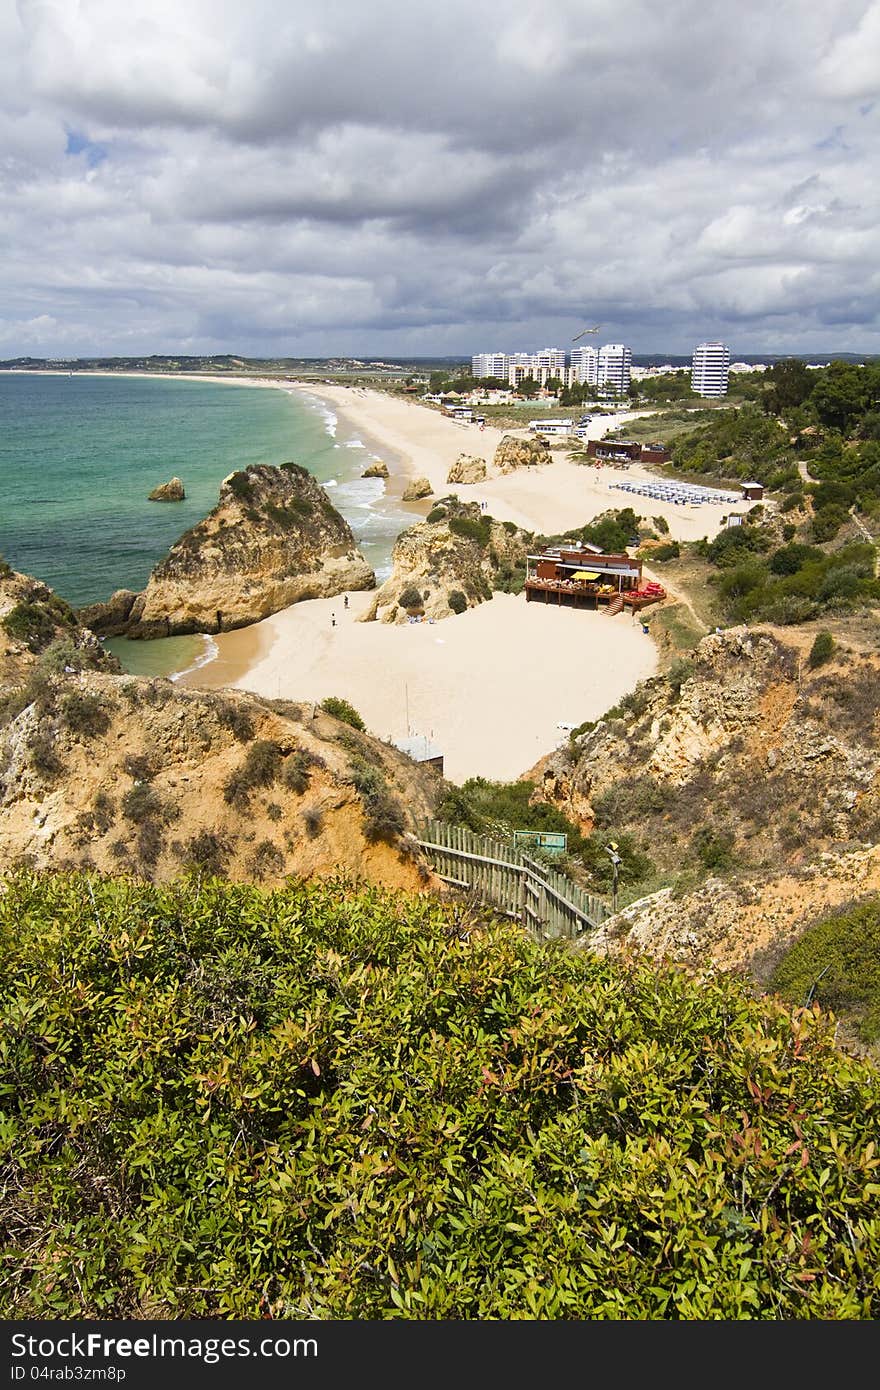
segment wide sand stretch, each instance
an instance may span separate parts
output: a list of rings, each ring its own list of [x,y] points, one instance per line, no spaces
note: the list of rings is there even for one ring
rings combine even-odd
[[[341,597],[299,603],[250,628],[216,638],[222,654],[229,651],[246,661],[258,630],[264,652],[234,684],[264,696],[319,701],[330,695],[347,698],[361,714],[372,734],[397,742],[410,734],[427,736],[444,754],[446,775],[456,782],[475,775],[506,780],[519,776],[567,736],[567,728],[599,715],[656,668],[656,647],[630,615],[608,619],[604,614],[525,602],[524,596],[496,594],[492,601],[442,622],[396,626],[356,621],[370,601],[369,593],[351,594],[347,610]],[[214,662],[188,677],[186,682],[203,686],[230,682]]]
[[[525,597],[496,594],[492,601],[446,621],[396,626],[355,621],[370,601],[368,594],[357,594],[345,608],[342,597],[300,603],[249,628],[218,636],[219,658],[184,679],[202,687],[233,684],[266,696],[318,701],[332,694],[350,700],[375,735],[397,742],[409,735],[425,735],[444,752],[446,775],[457,782],[475,774],[503,780],[520,775],[568,735],[566,727],[598,716],[657,668],[656,647],[627,612],[610,618],[604,614],[525,602]],[[690,538],[714,534],[727,507],[680,508],[609,489],[609,482],[650,476],[642,470],[577,465],[558,455],[552,464],[489,478],[483,485],[450,487],[445,480],[451,465],[462,451],[491,460],[502,432],[456,422],[420,405],[359,388],[301,383],[298,388],[330,404],[342,421],[361,432],[385,455],[392,474],[386,486],[396,496],[410,477],[427,476],[437,498],[455,490],[461,497],[486,502],[490,514],[545,534],[581,525],[609,508],[630,505],[649,516],[666,515],[672,536]],[[592,422],[596,437],[633,416]],[[431,499],[413,506],[416,516],[427,513]]]

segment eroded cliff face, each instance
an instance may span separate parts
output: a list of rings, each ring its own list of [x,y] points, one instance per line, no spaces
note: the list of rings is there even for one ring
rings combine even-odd
[[[125,592],[116,593],[107,605],[94,605],[82,611],[83,620],[101,633],[146,638],[200,632],[218,632],[247,625],[299,601],[374,587],[375,576],[356,546],[350,529],[315,479],[297,464],[255,465],[227,477],[221,485],[219,504],[203,521],[182,536],[154,570],[143,593],[130,598]]]
[[[312,706],[263,701],[239,692],[197,692],[164,681],[91,673],[54,675],[29,692],[23,707],[0,716],[0,874],[23,862],[37,869],[91,867],[106,873],[130,872],[160,881],[190,869],[243,881],[277,883],[290,873],[307,877],[346,874],[389,886],[418,890],[434,880],[417,854],[410,832],[418,819],[430,815],[439,783],[435,773]]]
[[[405,623],[414,611],[429,619],[439,620],[490,599],[496,588],[509,586],[517,574],[523,573],[527,551],[526,534],[511,525],[505,525],[482,513],[477,503],[461,503],[456,497],[444,498],[431,513],[439,518],[414,525],[399,535],[392,553],[392,574],[378,591],[360,621],[379,620],[386,623]]]
[[[65,668],[119,670],[117,660],[107,654],[95,634],[81,623],[76,612],[48,586],[37,580],[13,570],[0,559],[0,688],[13,689],[30,678],[41,665],[61,671]]]
[[[632,832],[659,867],[672,870],[691,853],[695,837],[711,835],[723,846],[726,861],[745,867],[781,869],[842,845],[872,845],[880,836],[880,663],[876,655],[842,651],[829,665],[812,672],[799,654],[767,632],[739,627],[706,637],[688,660],[643,684],[607,716],[538,765],[539,796],[560,806],[585,827]],[[703,855],[711,868],[711,846]]]
[[[590,950],[613,953],[636,951],[701,970],[742,969],[764,983],[784,951],[817,919],[880,893],[880,656],[839,646],[834,660],[814,671],[796,650],[761,629],[736,628],[706,637],[688,661],[641,685],[612,712],[538,765],[538,797],[555,803],[606,841],[625,838],[650,860],[665,887],[628,905],[588,939]]]

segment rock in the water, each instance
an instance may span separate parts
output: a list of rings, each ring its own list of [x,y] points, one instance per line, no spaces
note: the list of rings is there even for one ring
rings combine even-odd
[[[405,490],[402,495],[402,501],[416,501],[426,497],[432,495],[433,489],[428,479],[423,477],[413,481]]]
[[[182,536],[151,575],[147,587],[133,607],[127,632],[130,637],[150,637],[229,630],[255,622],[300,600],[372,588],[376,578],[355,543],[352,532],[315,479],[301,466],[290,463],[277,467],[257,464],[228,476],[221,485],[219,503],[207,518]]]
[[[136,605],[141,605],[141,595],[133,591],[123,589],[114,592],[109,601],[89,605],[81,609],[79,615],[82,622],[93,631],[103,637],[123,635],[137,618]]]
[[[363,478],[376,478],[387,479],[389,476],[389,471],[387,465],[382,460],[377,460],[365,469],[362,475]]]
[[[462,453],[451,467],[447,477],[447,483],[473,484],[485,480],[487,475],[486,462],[483,458],[469,455]]]
[[[175,502],[185,500],[186,495],[184,485],[181,479],[176,476],[154,489],[148,496],[148,500],[162,502]]]
[[[552,462],[552,457],[546,442],[539,438],[520,439],[510,435],[505,435],[497,447],[494,458],[494,465],[503,474],[521,467],[545,464]]]

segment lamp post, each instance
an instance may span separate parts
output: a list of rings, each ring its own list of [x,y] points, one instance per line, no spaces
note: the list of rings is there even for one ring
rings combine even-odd
[[[612,911],[616,913],[617,909],[618,891],[618,884],[619,866],[621,862],[621,857],[617,852],[618,846],[616,842],[611,842],[605,848],[610,858],[612,866]]]

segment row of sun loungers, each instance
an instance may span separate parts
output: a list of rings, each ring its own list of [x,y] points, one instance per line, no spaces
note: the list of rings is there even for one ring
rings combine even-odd
[[[722,504],[736,503],[742,499],[737,494],[699,487],[694,485],[638,482],[609,483],[609,487],[658,500],[667,501],[680,505],[697,505],[705,503]]]

